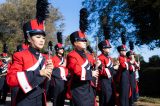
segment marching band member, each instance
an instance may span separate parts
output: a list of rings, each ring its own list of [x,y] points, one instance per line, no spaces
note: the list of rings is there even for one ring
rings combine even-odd
[[[138,87],[139,79],[139,75],[140,65],[139,56],[137,54],[138,61],[135,61],[135,72],[136,86],[136,100],[135,100],[136,102],[139,97],[139,85]],[[135,54],[135,56],[136,56],[136,55]]]
[[[115,72],[113,71],[115,71],[113,65],[112,59],[109,55],[111,46],[109,41],[110,37],[109,29],[107,25],[107,21],[105,17],[103,20],[102,27],[103,25],[103,33],[105,36],[105,40],[101,41],[98,45],[99,49],[101,52],[101,53],[98,57],[98,58],[101,62],[102,63],[102,67],[100,71],[99,80],[100,93],[99,94],[99,105],[102,106],[114,106],[115,104],[115,94],[114,89],[115,91],[114,85],[113,76]]]
[[[37,12],[36,19],[34,19],[24,24],[23,28],[25,39],[28,43],[29,44],[29,48],[25,50],[18,52],[14,53],[13,58],[13,62],[7,74],[7,82],[10,87],[15,87],[17,88],[16,95],[14,98],[12,105],[15,106],[42,106],[46,106],[45,88],[45,84],[46,80],[51,78],[52,71],[53,67],[52,60],[46,60],[40,52],[40,50],[44,47],[45,39],[46,33],[45,35],[44,26],[44,21],[46,17],[48,12],[47,8],[49,3],[45,0],[38,0],[37,3]]]
[[[84,33],[85,32],[87,27],[85,26],[88,24],[86,20],[87,20],[88,15],[87,13],[87,9],[84,8],[80,10],[80,31],[76,31],[71,34],[70,36],[70,40],[74,48],[74,50],[70,52],[67,56],[67,67],[71,74],[70,89],[73,102],[74,106],[95,106],[95,97],[93,89],[92,85],[91,87],[92,76],[97,77],[98,77],[98,71],[93,71],[91,70],[91,66],[89,62],[90,61],[88,57],[85,52],[86,46],[87,41],[86,36]]]
[[[120,63],[117,75],[118,76],[117,80],[119,84],[119,90],[118,88],[119,92],[120,106],[129,106],[129,96],[130,88],[129,75],[129,71],[128,71],[129,69],[127,60],[126,55],[126,50],[127,50],[125,45],[126,41],[125,36],[122,32],[122,43],[123,45],[117,47],[117,49],[120,55],[119,58],[119,63]]]
[[[127,52],[126,55],[128,59],[129,69],[129,73],[130,77],[129,75],[130,79],[131,89],[132,94],[130,98],[130,105],[134,105],[133,104],[136,99],[136,86],[135,71],[136,70],[135,63],[135,55],[134,57],[135,53],[133,52],[134,46],[132,41],[129,42],[130,51]]]
[[[129,42],[130,49],[131,50],[126,53],[126,54],[128,58],[129,67],[130,79],[132,94],[132,95],[130,99],[130,103],[133,104],[137,99],[137,87],[136,74],[136,70],[139,69],[139,65],[136,61],[135,57],[135,53],[133,52],[134,48],[134,45],[132,41]]]
[[[68,69],[66,67],[66,60],[64,56],[64,49],[62,41],[62,33],[60,32],[57,33],[57,38],[58,42],[55,46],[55,50],[56,52],[55,56],[52,57],[52,61],[54,65],[53,74],[51,81],[51,85],[50,89],[52,94],[51,93],[52,98],[53,106],[64,106],[65,95],[66,81],[67,81]]]
[[[100,102],[100,106],[114,106],[115,104],[114,97],[115,93],[114,95],[114,89],[113,78],[114,70],[112,60],[110,56],[109,55],[110,50],[111,46],[108,40],[103,40],[105,41],[101,41],[98,46],[99,46],[99,50],[103,53],[102,54],[98,56],[98,57],[102,64],[102,71],[101,69],[99,78],[100,88],[100,93],[99,98]]]
[[[6,75],[7,71],[10,66],[11,60],[10,62],[11,59],[8,55],[8,46],[9,45],[5,44],[3,46],[3,51],[1,55],[0,64],[0,104],[5,104],[6,99],[8,91],[9,91],[9,88],[6,81]]]

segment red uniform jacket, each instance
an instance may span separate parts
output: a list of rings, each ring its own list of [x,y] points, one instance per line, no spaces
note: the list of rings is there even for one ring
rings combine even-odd
[[[0,67],[4,66],[3,65],[3,63],[1,59],[0,61]]]
[[[111,60],[111,57],[108,57],[108,58],[102,54],[98,56],[98,57],[102,64],[102,70],[100,72],[100,76],[106,76],[107,78],[111,78],[112,76],[111,70],[110,70],[113,66],[113,64]]]
[[[3,57],[7,57],[9,55],[6,53],[2,53],[1,56]]]
[[[88,80],[92,80],[92,74],[90,69],[90,65],[91,66],[89,62],[93,60],[88,60],[91,58],[88,58],[88,54],[87,56],[86,54],[87,58],[83,58],[74,50],[70,52],[67,57],[67,66],[71,73],[71,76],[77,76],[78,79],[83,81]]]
[[[127,58],[123,56],[119,56],[119,64],[120,62],[119,68],[118,77],[117,81],[119,82],[121,77],[122,71],[125,70],[129,70],[130,66],[129,68],[130,64],[129,66]],[[131,90],[131,86],[129,86],[129,97],[132,95]],[[128,74],[128,79],[129,77],[129,72]]]
[[[66,77],[68,74],[68,69],[64,66],[61,65],[65,62],[66,62],[66,59],[63,57],[61,58],[56,55],[52,58],[52,60],[54,67],[53,73],[53,77],[55,77],[59,78],[63,80],[67,80]]]
[[[129,68],[127,58],[123,56],[119,56],[119,59],[118,57],[120,65],[119,66],[118,72],[117,75],[118,73],[117,78],[118,83],[120,80],[121,74],[123,70],[128,70]]]
[[[39,72],[40,70],[45,68],[45,59],[42,55],[42,54],[33,50],[33,47],[31,50],[30,48],[28,49],[20,52],[16,52],[13,56],[13,62],[9,69],[7,73],[7,82],[10,87],[18,87],[18,89],[23,91],[24,93],[20,96],[27,94],[29,98],[35,97],[40,94],[44,93],[43,85],[43,87],[39,87],[39,85],[44,83],[46,78],[45,77],[41,77]],[[36,87],[36,90],[32,90],[35,89]],[[31,92],[32,91],[34,92]]]
[[[91,54],[87,53],[86,55],[87,55],[89,62],[93,67],[95,67],[96,61],[94,58],[95,57]]]
[[[74,101],[79,101],[81,105],[84,104],[90,104],[92,103],[90,103],[92,99],[93,99],[93,100],[92,104],[94,102],[94,93],[89,91],[91,91],[92,87],[88,85],[91,85],[92,79],[92,72],[91,65],[94,61],[93,57],[90,55],[86,53],[85,55],[84,52],[80,51],[78,51],[74,50],[70,52],[67,56],[67,67],[71,74],[71,79],[69,83],[70,84],[68,89],[67,93],[70,94],[69,96],[71,96],[76,100]],[[85,99],[80,97],[84,97],[84,95],[89,95],[91,96],[87,96]],[[71,91],[73,94],[74,95],[71,95]],[[77,93],[74,93],[72,92],[76,92]],[[88,90],[89,88],[90,90]]]
[[[134,72],[137,70],[135,69],[139,69],[139,65],[136,61],[133,63],[131,63],[131,59],[126,60],[128,61],[129,65],[129,71]]]
[[[101,65],[102,67],[100,71],[100,77],[105,77],[109,79],[112,78],[111,81],[112,79],[112,83],[114,92],[112,93],[116,93],[116,90],[115,87],[116,89],[115,84],[113,78],[114,73],[113,64],[111,57],[108,56],[107,58],[104,54],[102,54],[98,56],[98,58],[101,62]],[[98,84],[99,90],[101,90],[101,86],[102,85]],[[107,86],[109,86],[108,84]]]
[[[128,67],[127,58],[123,56],[120,56],[119,59],[120,67],[119,65],[119,70],[121,70],[121,71],[125,69],[129,70],[128,69]]]

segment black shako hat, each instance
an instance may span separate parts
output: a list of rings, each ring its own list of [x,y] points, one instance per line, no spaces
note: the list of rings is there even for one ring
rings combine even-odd
[[[54,48],[55,48],[55,51],[58,51],[60,49],[64,49],[62,37],[62,32],[57,32],[57,39],[58,43],[56,44]]]
[[[46,35],[45,32],[45,25],[44,27],[45,20],[48,16],[49,13],[48,8],[49,5],[48,0],[37,0],[36,9],[37,10],[36,13],[36,18],[31,20],[23,25],[23,29],[25,41],[27,41],[28,37],[28,36],[32,36],[36,34],[41,34],[45,36]]]
[[[76,31],[71,34],[70,36],[70,40],[73,46],[74,42],[78,41],[87,42],[86,36],[85,33],[88,28],[88,12],[86,8],[82,8],[80,11],[80,31]]]

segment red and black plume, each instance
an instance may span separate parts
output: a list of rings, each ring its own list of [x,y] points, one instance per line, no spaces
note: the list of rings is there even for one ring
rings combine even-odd
[[[88,29],[88,12],[86,8],[82,8],[80,11],[80,29],[83,33],[87,31],[86,30]]]
[[[101,50],[101,51],[105,48],[111,48],[111,46],[109,40],[110,39],[109,28],[107,24],[107,16],[101,16],[101,23],[103,30],[103,34],[105,38],[105,40],[101,41],[98,45],[99,50]]]
[[[62,32],[57,32],[57,42],[58,42],[55,46],[55,51],[58,51],[60,49],[64,49],[63,44],[62,36]]]
[[[103,25],[103,30],[105,37],[106,40],[109,40],[110,39],[109,28],[110,27],[104,26]]]
[[[74,45],[74,42],[77,41],[87,42],[86,36],[85,33],[87,31],[88,27],[88,12],[86,8],[82,8],[80,11],[80,18],[79,25],[80,31],[76,31],[71,34],[70,36],[70,40],[73,45]]]
[[[133,51],[134,50],[134,46],[133,41],[129,41],[129,46],[131,51],[132,50]]]
[[[129,50],[126,54],[127,58],[128,57],[135,54],[133,51],[134,49],[134,45],[133,41],[129,41],[130,52]]]
[[[3,53],[7,53],[8,51],[8,45],[5,43],[3,46]]]
[[[121,34],[121,37],[122,45],[117,47],[118,52],[123,51],[127,51],[126,44],[126,40],[125,33],[124,30]]]
[[[121,34],[121,40],[123,45],[127,44],[126,43],[126,39],[125,34],[123,31]]]
[[[37,0],[36,9],[37,10],[36,13],[36,18],[39,24],[40,23],[41,23],[48,17],[49,13],[48,9],[49,5],[48,0]]]
[[[102,24],[101,22],[103,30],[104,37],[105,35],[105,40],[109,40],[110,38],[109,30],[110,32],[110,30],[107,23],[107,16],[102,16],[101,19]]]
[[[62,43],[61,44],[63,43],[62,36],[62,32],[57,32],[57,39],[58,43]]]
[[[37,0],[36,9],[37,10],[36,13],[36,19],[33,19],[28,22],[27,22],[23,25],[23,29],[25,41],[26,45],[27,44],[29,43],[27,39],[28,39],[28,35],[33,36],[37,34],[41,34],[45,36],[46,36],[44,22],[47,17],[48,17],[49,13],[48,9],[49,5],[48,0]]]

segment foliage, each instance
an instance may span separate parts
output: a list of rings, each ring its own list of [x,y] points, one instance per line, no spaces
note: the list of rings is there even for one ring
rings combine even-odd
[[[90,23],[90,28],[89,32],[97,32],[93,35],[96,36],[97,36],[101,39],[100,40],[104,39],[103,34],[104,36],[108,36],[109,35],[104,35],[103,30],[102,32],[103,26],[103,19],[108,22],[106,22],[108,26],[110,37],[111,40],[114,45],[121,44],[121,42],[118,42],[122,32],[124,32],[127,38],[127,39],[131,40],[135,40],[135,37],[134,37],[136,30],[134,24],[132,24],[132,19],[129,14],[129,9],[126,7],[128,7],[127,3],[126,3],[122,0],[85,0],[83,3],[83,4],[88,10],[90,14],[90,19],[89,17]]]
[[[153,56],[149,58],[149,66],[155,67],[159,67],[160,63],[160,57],[157,55],[153,55]]]
[[[135,26],[139,29],[137,33],[137,39],[138,37],[137,43],[142,44],[146,44],[152,49],[154,49],[156,47],[160,47],[160,29],[160,1],[158,0],[124,0],[128,3],[130,10],[130,14],[133,18],[134,19],[133,23],[137,25]]]
[[[36,1],[38,0],[6,0],[6,2],[2,4],[0,4],[0,41],[0,52],[2,49],[2,44],[4,44],[6,42],[9,46],[9,52],[13,53],[13,52],[18,44],[23,42],[23,33],[22,28],[24,23],[30,20],[35,18],[36,16]],[[48,36],[45,38],[47,39],[46,42],[50,41],[48,40],[54,39],[57,37],[53,36],[57,30],[59,30],[62,28],[58,29],[57,25],[56,27],[56,23],[57,21],[61,21],[63,20],[62,16],[63,17],[59,11],[51,5],[50,4],[49,10],[50,12],[49,17],[46,21],[46,31]]]
[[[103,36],[104,34],[102,30],[103,23],[103,19],[105,19],[101,17],[106,17],[107,19],[107,24],[109,28],[109,32],[112,43],[115,45],[119,44],[119,42],[120,36],[122,32],[125,32],[125,36],[127,37],[127,41],[132,40],[137,45],[141,45],[145,44],[149,46],[150,49],[154,49],[156,47],[160,47],[160,20],[159,16],[160,10],[160,1],[158,0],[84,0],[83,2],[83,6],[87,8],[89,10],[90,18],[90,28],[89,33],[91,33],[95,32],[93,36],[97,36],[101,39],[100,40],[104,39]]]

